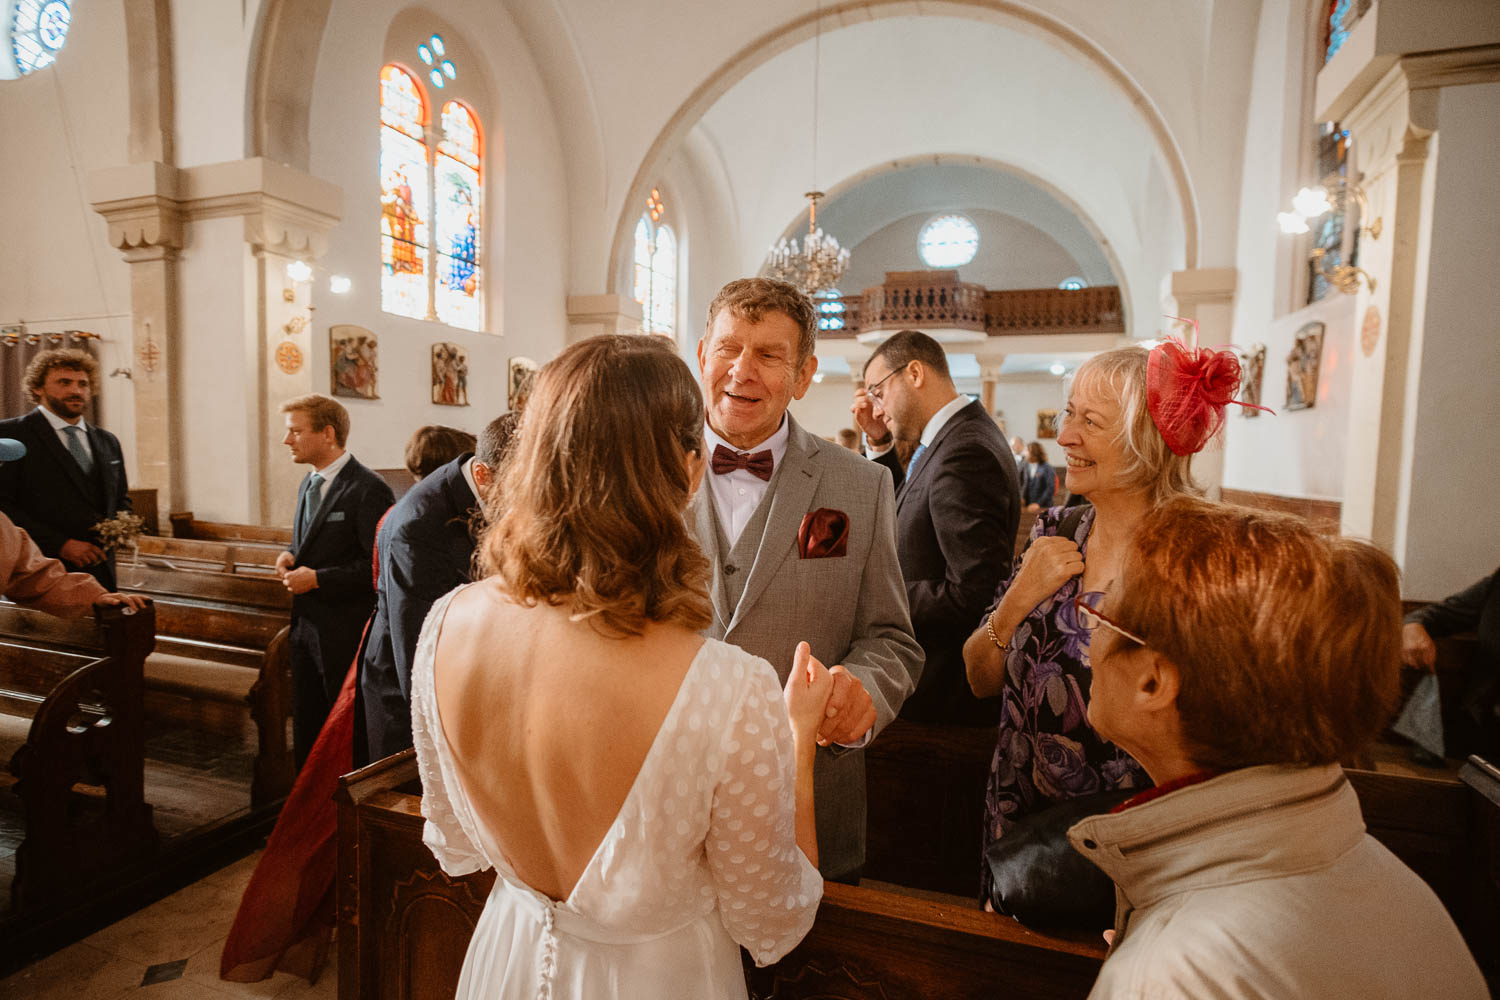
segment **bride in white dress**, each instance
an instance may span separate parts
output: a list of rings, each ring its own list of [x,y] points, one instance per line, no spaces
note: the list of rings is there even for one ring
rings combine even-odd
[[[660,338],[612,336],[576,343],[543,369],[533,390],[491,527],[479,545],[482,580],[450,593],[433,607],[419,642],[411,682],[414,736],[423,787],[424,839],[449,875],[493,868],[498,877],[467,951],[458,998],[745,998],[740,945],[762,966],[780,958],[806,935],[821,897],[812,802],[813,745],[832,685],[827,671],[802,648],[784,692],[768,662],[697,633],[711,621],[707,562],[688,535],[681,515],[703,474],[703,403],[689,369]]]

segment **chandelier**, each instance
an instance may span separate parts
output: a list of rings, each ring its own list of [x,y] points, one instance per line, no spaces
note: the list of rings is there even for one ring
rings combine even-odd
[[[841,248],[837,240],[817,226],[817,206],[824,193],[816,189],[817,184],[821,43],[821,1],[815,12],[815,37],[812,91],[812,171],[815,189],[804,194],[809,201],[807,234],[802,240],[782,238],[770,248],[763,270],[768,277],[789,282],[813,298],[832,290],[847,270],[850,259],[850,251]]]
[[[811,296],[833,289],[847,270],[850,259],[850,251],[841,248],[836,238],[819,228],[816,219],[818,201],[825,195],[819,191],[811,191],[804,196],[809,200],[808,232],[801,242],[794,238],[789,240],[784,237],[770,249],[765,266],[766,276],[789,282]]]

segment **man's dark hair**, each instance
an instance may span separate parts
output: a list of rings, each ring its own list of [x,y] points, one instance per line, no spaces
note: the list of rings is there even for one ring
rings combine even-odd
[[[475,436],[463,430],[441,425],[429,425],[418,429],[409,440],[405,449],[404,459],[407,470],[418,479],[424,478],[464,453],[473,451],[475,447]]]
[[[877,358],[882,358],[892,372],[905,368],[912,361],[918,361],[951,382],[951,376],[945,352],[939,343],[927,334],[913,330],[901,330],[885,340],[875,351],[866,363],[865,368]]]
[[[477,461],[492,470],[499,470],[512,444],[519,425],[518,415],[513,411],[501,415],[487,424],[478,437],[475,455]]]

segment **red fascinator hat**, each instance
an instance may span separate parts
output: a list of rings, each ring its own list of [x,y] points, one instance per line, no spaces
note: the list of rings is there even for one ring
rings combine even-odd
[[[1232,351],[1197,347],[1198,325],[1194,320],[1168,317],[1192,325],[1192,347],[1175,337],[1169,337],[1149,352],[1147,380],[1147,404],[1152,421],[1173,453],[1182,456],[1198,453],[1223,426],[1225,409],[1230,403],[1273,412],[1265,408],[1233,399],[1241,384],[1241,365]]]

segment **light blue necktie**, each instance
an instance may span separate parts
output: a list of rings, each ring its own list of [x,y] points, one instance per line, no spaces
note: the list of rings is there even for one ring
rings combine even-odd
[[[303,532],[308,530],[319,508],[321,500],[321,490],[324,480],[318,473],[314,472],[309,475],[308,486],[304,495],[303,512]]]
[[[919,462],[927,447],[925,443],[919,443],[914,450],[911,458],[908,464],[907,473],[908,477],[914,474],[918,466]]]
[[[67,426],[63,428],[67,438],[68,449],[82,470],[85,476],[91,475],[93,471],[93,461],[88,449],[83,440],[83,429],[77,426]]]

